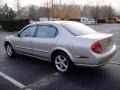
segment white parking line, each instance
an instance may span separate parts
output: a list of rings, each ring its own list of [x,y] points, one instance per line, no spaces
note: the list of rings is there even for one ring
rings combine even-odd
[[[25,88],[25,84],[24,86],[23,84],[19,82],[7,75],[1,72],[0,71],[0,76],[1,76],[9,81],[15,85],[22,89],[23,88]]]

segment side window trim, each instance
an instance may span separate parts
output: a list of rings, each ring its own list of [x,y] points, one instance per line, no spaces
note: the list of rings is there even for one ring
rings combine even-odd
[[[56,31],[54,37],[52,38],[56,38],[59,32],[59,30],[57,29],[58,28],[52,25],[47,24],[43,25],[41,25],[37,24],[37,28],[35,32],[35,36],[34,37],[38,38],[37,36],[38,28],[42,26],[46,26],[50,27],[55,28]],[[45,37],[38,37],[40,38],[44,38]]]
[[[54,37],[55,38],[59,32],[59,29],[58,31],[57,27],[50,25],[48,26],[56,29],[56,31]]]
[[[36,26],[36,29],[35,29],[33,37],[37,37],[36,36],[38,29],[38,24],[34,25]]]

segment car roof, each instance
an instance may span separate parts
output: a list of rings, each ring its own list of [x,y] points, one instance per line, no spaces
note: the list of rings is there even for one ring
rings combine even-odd
[[[76,22],[74,21],[45,21],[39,22],[41,21],[37,22],[34,22],[31,24],[30,25],[43,24],[58,24],[68,22]]]

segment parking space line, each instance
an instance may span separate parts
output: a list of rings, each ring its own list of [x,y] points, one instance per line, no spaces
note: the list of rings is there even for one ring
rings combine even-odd
[[[13,84],[17,86],[22,89],[23,88],[25,88],[25,84],[24,86],[23,84],[19,82],[7,75],[1,72],[0,71],[0,76],[1,76],[9,81]]]

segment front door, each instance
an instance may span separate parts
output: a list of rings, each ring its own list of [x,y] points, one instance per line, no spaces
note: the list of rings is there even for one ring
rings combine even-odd
[[[24,53],[32,54],[32,41],[35,31],[37,27],[38,26],[30,26],[21,31],[19,35],[15,37],[14,42],[14,46],[16,47],[14,47],[16,51],[18,51]]]

